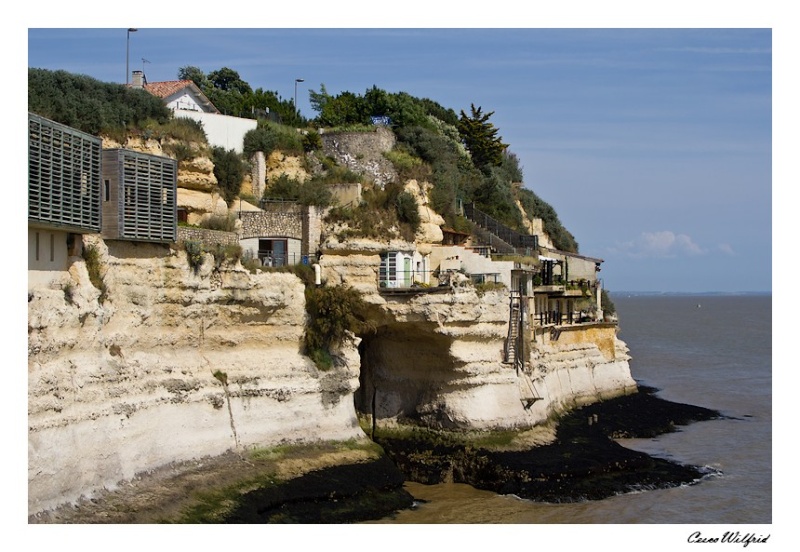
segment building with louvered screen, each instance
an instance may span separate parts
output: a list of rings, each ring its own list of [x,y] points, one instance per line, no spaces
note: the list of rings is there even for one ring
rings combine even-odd
[[[29,225],[56,227],[79,233],[98,233],[101,228],[100,191],[101,159],[101,139],[29,112],[29,177],[28,210]]]
[[[104,238],[168,243],[177,241],[177,161],[170,158],[123,149],[107,149],[102,152],[103,204],[102,212],[103,216],[102,233]]]
[[[29,241],[28,264],[30,285],[57,280],[67,270],[70,256],[80,255],[81,240],[75,234],[98,233],[101,229],[101,139],[78,130],[29,112],[28,159],[28,237]]]

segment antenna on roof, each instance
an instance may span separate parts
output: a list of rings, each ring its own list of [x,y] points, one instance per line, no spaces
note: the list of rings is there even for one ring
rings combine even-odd
[[[143,66],[142,72],[143,76],[143,83],[146,84],[147,82],[146,75],[145,77],[144,64],[147,63],[151,63],[150,61],[145,59],[146,58],[141,58]]]

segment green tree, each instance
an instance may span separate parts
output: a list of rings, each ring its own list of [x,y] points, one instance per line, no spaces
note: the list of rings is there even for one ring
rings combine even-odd
[[[344,92],[334,97],[330,98],[325,102],[321,112],[317,119],[322,126],[334,127],[358,124],[368,124],[369,120],[366,111],[366,106],[363,98],[351,92]]]
[[[208,86],[209,84],[207,77],[201,69],[195,66],[184,66],[179,69],[178,74],[178,78],[181,80],[190,80],[202,90]]]
[[[520,230],[522,226],[522,216],[516,205],[512,186],[500,169],[492,166],[487,168],[482,182],[474,192],[473,198],[479,209],[512,229]]]
[[[324,84],[320,84],[320,93],[313,90],[309,90],[309,101],[311,105],[313,110],[319,114],[321,114],[326,104],[332,97],[328,93]]]
[[[234,198],[239,194],[244,173],[243,163],[240,156],[233,150],[226,150],[221,147],[214,147],[212,150],[212,161],[214,165],[214,174],[217,179],[220,192],[225,201],[230,205]]]
[[[242,94],[251,94],[252,90],[249,84],[242,80],[238,72],[226,67],[224,67],[208,74],[208,79],[212,86],[221,90],[230,91],[236,91]]]
[[[470,153],[474,164],[480,169],[501,164],[503,153],[507,147],[497,135],[498,129],[488,120],[494,113],[494,111],[484,114],[481,107],[475,108],[474,104],[471,104],[471,115],[467,115],[462,109],[460,113],[460,118],[457,126],[463,142]]]

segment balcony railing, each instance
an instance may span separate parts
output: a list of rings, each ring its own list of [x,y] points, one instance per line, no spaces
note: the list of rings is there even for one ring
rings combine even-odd
[[[303,255],[294,253],[288,254],[275,254],[268,250],[258,250],[258,258],[261,262],[262,266],[269,267],[277,267],[290,265],[303,264],[310,265],[317,262],[317,257],[314,255]]]
[[[443,287],[450,288],[454,275],[460,273],[453,271],[445,271],[435,270],[431,271],[411,270],[397,270],[388,276],[382,269],[378,277],[378,286],[380,290],[424,289],[428,288]],[[474,284],[491,283],[501,283],[500,273],[474,273],[465,275]]]
[[[596,322],[596,318],[589,311],[572,311],[568,312],[552,311],[537,312],[533,319],[541,326],[548,325],[558,325]]]

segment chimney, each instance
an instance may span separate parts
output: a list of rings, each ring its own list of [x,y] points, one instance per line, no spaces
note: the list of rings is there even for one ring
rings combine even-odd
[[[139,89],[143,88],[144,80],[143,71],[136,70],[132,72],[132,80],[131,87],[135,89]]]

